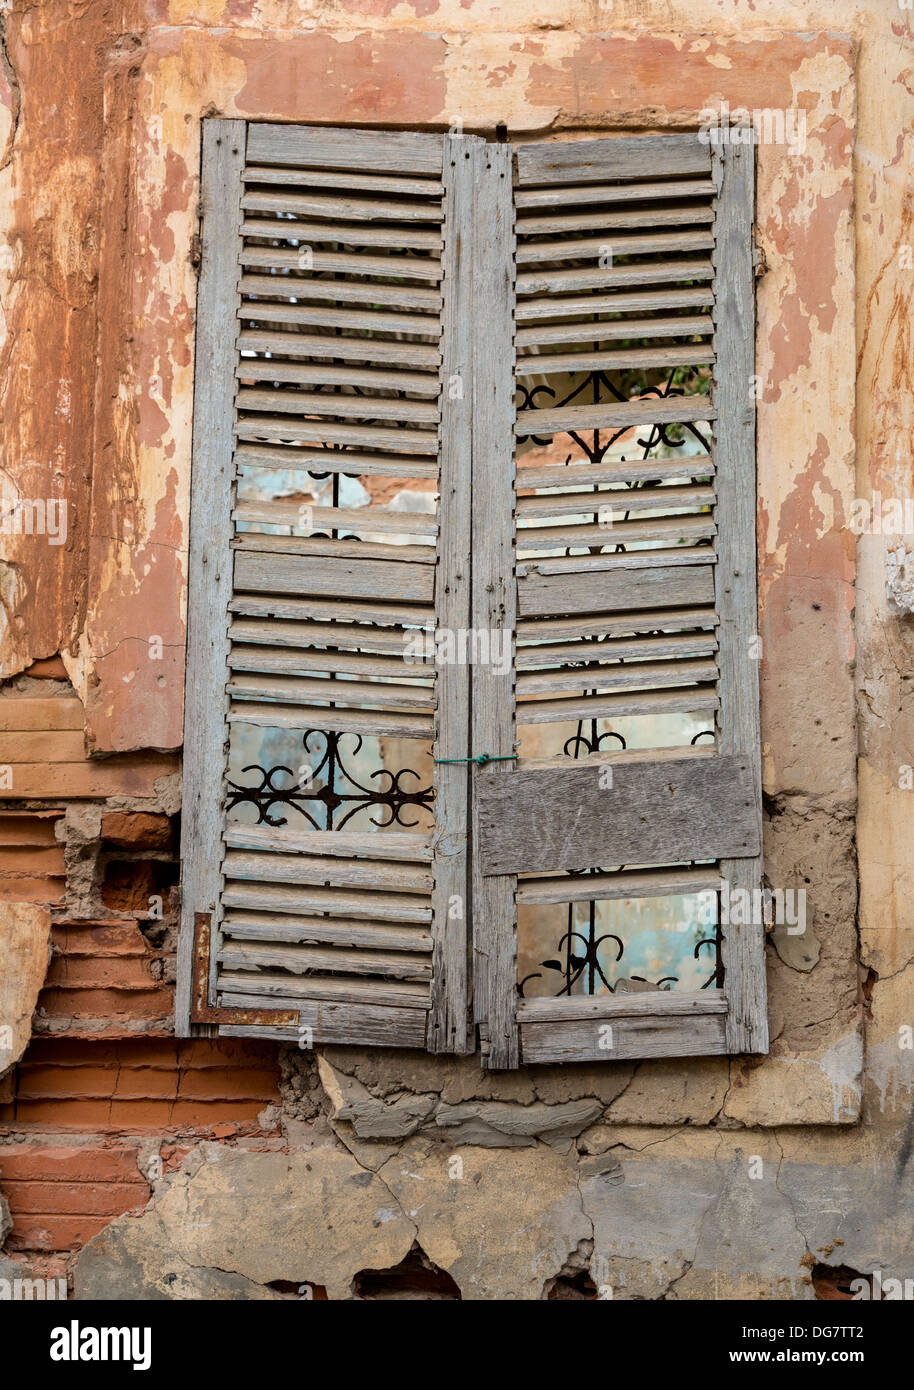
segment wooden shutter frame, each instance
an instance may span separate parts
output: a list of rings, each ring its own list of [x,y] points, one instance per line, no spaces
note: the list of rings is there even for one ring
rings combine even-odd
[[[470,432],[472,389],[448,393],[446,382],[455,375],[472,387],[471,239],[468,235],[477,159],[484,142],[475,138],[337,130],[209,118],[202,123],[202,265],[198,291],[185,714],[184,814],[182,836],[182,904],[175,1025],[180,1037],[199,1031],[296,1041],[300,1024],[311,1026],[314,1042],[364,1042],[462,1052],[472,1047],[468,1008],[467,766],[454,763],[435,766],[436,824],[433,858],[433,977],[430,1008],[422,1018],[422,1035],[393,1016],[418,1018],[420,1011],[330,1001],[288,1009],[214,1007],[219,933],[228,732],[229,605],[233,596],[233,552],[230,544],[234,481],[235,376],[242,245],[242,178],[246,162],[352,169],[354,144],[369,147],[372,169],[401,174],[435,174],[444,186],[444,245],[442,251],[442,327],[438,455],[442,475],[437,569],[435,625],[468,627],[470,603]],[[465,671],[445,665],[436,670],[435,756],[439,758],[467,756],[469,693]],[[448,909],[457,898],[464,914],[452,921]]]
[[[659,175],[689,173],[698,167],[694,135],[619,138],[513,147],[468,137],[420,137],[374,132],[380,167],[396,172],[436,172],[429,141],[443,142],[443,179],[452,200],[450,265],[441,285],[445,297],[442,383],[457,374],[465,384],[462,396],[441,393],[440,454],[456,485],[441,489],[440,565],[451,578],[437,621],[447,627],[514,628],[514,246],[512,162],[526,181],[546,184],[580,176],[622,177],[647,167]],[[470,778],[475,792],[510,773],[509,762],[480,767],[451,764],[436,768],[439,862],[435,877],[435,982],[425,1045],[429,1051],[472,1051],[466,942],[459,931],[447,931],[446,905],[462,895],[473,922],[473,1008],[489,1067],[512,1067],[524,1063],[766,1051],[764,937],[757,927],[730,927],[723,937],[726,991],[516,1001],[515,878],[483,873],[480,854],[468,861],[465,834]],[[234,322],[240,300],[241,177],[248,139],[275,161],[294,163],[301,138],[319,138],[327,167],[346,167],[354,132],[209,119],[203,123],[203,255],[198,293],[185,720],[182,921],[179,941],[176,1029],[180,1037],[191,1033],[195,914],[216,914],[221,890],[221,820],[229,699],[212,700],[228,658],[228,606],[233,588],[229,528],[213,527],[213,516],[231,515],[235,340],[224,325]],[[754,146],[720,145],[711,154],[718,191],[715,252],[715,397],[719,540],[715,585],[720,625],[720,689],[731,715],[722,722],[719,752],[740,755],[759,748],[758,669],[748,644],[755,631],[755,408],[749,381],[754,370],[754,282],[751,241],[754,206]],[[465,668],[439,667],[440,697],[456,716],[435,755],[461,757],[472,751],[507,758],[514,752],[514,659],[506,676],[474,667],[470,728],[460,734],[460,708],[465,708]],[[721,873],[735,889],[760,886],[761,856],[721,860]],[[226,1020],[220,1033],[294,1038],[296,1027]],[[615,1025],[611,1054],[595,1049],[596,1023]],[[758,757],[754,778],[759,824],[762,815]]]
[[[750,857],[721,859],[719,875],[735,889],[756,890],[761,887],[761,798],[758,666],[749,643],[757,628],[756,499],[754,373],[755,333],[753,249],[755,164],[753,143],[718,145],[709,153],[695,135],[608,138],[582,142],[544,142],[515,149],[516,183],[537,186],[628,177],[645,171],[664,177],[710,171],[716,185],[714,271],[714,449],[717,484],[718,561],[714,568],[715,603],[720,623],[718,754],[735,756],[742,766],[749,831],[759,851]],[[767,1051],[764,927],[728,925],[722,932],[725,989],[516,1001],[516,907],[505,920],[504,904],[517,898],[517,874],[483,875],[479,854],[486,786],[492,779],[524,776],[501,767],[475,769],[474,940],[484,966],[484,1060],[490,1068],[512,1068],[522,1062],[571,1062]],[[612,1028],[612,1049],[601,1049],[601,1025]],[[487,913],[496,900],[502,908],[501,921]],[[500,782],[498,790],[510,799],[511,790]],[[507,720],[502,714],[502,739],[507,738]],[[475,897],[481,880],[486,898]],[[474,504],[479,465],[474,474]],[[478,921],[480,905],[488,916]],[[668,752],[683,757],[687,749]]]

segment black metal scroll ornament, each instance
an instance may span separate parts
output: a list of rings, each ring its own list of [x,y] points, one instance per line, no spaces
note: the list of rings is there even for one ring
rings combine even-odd
[[[309,728],[303,735],[304,754],[311,755],[311,738],[319,737],[326,740],[326,748],[317,765],[312,768],[308,762],[309,775],[305,779],[283,764],[265,770],[258,764],[247,765],[241,771],[260,773],[260,782],[250,787],[228,781],[227,808],[249,803],[257,808],[259,824],[280,827],[288,824],[286,814],[275,816],[274,811],[296,811],[316,830],[341,830],[361,812],[376,810],[381,814],[368,816],[370,823],[380,828],[396,825],[406,828],[419,824],[419,818],[407,819],[410,808],[430,808],[434,798],[434,787],[422,786],[419,774],[408,768],[395,772],[382,767],[368,776],[377,785],[365,786],[351,767],[351,761],[357,757],[363,742],[361,735]],[[345,739],[355,739],[355,746],[344,749]],[[279,785],[281,773],[290,780]]]

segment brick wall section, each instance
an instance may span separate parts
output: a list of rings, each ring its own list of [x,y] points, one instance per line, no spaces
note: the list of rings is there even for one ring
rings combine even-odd
[[[8,1243],[10,1251],[63,1252],[79,1248],[101,1230],[113,1216],[144,1208],[152,1190],[139,1169],[139,1150],[137,1146],[102,1147],[96,1144],[54,1147],[33,1142],[0,1146],[0,1187],[8,1200],[14,1224]]]
[[[203,1138],[219,1140],[265,1136],[276,1132],[257,1119],[269,1105],[279,1103],[276,1046],[232,1040],[143,1039],[114,1041],[34,1039],[16,1070],[14,1098],[0,1105],[0,1188],[9,1203],[15,1226],[7,1244],[12,1251],[63,1252],[78,1249],[115,1215],[144,1206],[151,1190],[139,1167],[139,1153],[160,1155],[165,1169],[182,1157],[189,1144]]]
[[[53,958],[39,999],[34,1031],[45,1034],[110,1038],[142,1034],[170,1035],[173,1031],[173,987],[154,973],[157,962],[170,962],[172,952],[154,950],[145,939],[136,920],[98,920],[66,919],[55,922],[52,929]]]

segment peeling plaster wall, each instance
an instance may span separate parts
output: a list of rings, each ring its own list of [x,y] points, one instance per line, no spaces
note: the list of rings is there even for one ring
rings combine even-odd
[[[0,379],[0,483],[24,497],[67,499],[67,541],[0,534],[0,713],[4,728],[46,734],[43,748],[16,756],[12,791],[0,807],[0,855],[29,853],[29,868],[0,869],[0,905],[28,900],[51,917],[51,960],[23,1059],[0,1083],[0,1181],[15,1220],[6,1249],[41,1272],[75,1266],[77,1295],[147,1297],[595,1297],[604,1285],[618,1298],[813,1298],[818,1263],[909,1277],[914,1053],[900,1045],[914,1021],[910,895],[914,746],[909,693],[914,627],[897,602],[905,583],[885,562],[901,538],[854,535],[848,523],[854,498],[911,496],[912,366],[910,331],[914,98],[913,17],[893,0],[612,0],[313,0],[128,0],[72,6],[6,4],[0,70]],[[318,1058],[247,1040],[174,1044],[171,1024],[192,405],[199,122],[204,115],[467,129],[566,138],[583,131],[683,128],[720,103],[803,110],[806,150],[759,147],[759,509],[766,871],[772,884],[808,887],[810,930],[801,941],[774,933],[769,949],[770,1057],[539,1069],[489,1076],[472,1060],[329,1048]]]

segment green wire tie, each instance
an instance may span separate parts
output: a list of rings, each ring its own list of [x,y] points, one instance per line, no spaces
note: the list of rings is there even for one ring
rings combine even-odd
[[[434,763],[447,763],[451,764],[462,763],[475,763],[481,766],[493,761],[513,760],[517,760],[518,755],[514,754],[510,755],[501,755],[495,756],[485,753],[468,757],[457,758],[433,759]]]

